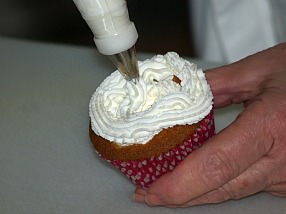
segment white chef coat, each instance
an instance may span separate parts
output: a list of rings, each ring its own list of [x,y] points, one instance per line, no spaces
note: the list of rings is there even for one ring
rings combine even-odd
[[[195,46],[198,56],[209,61],[215,61],[228,63],[236,61],[244,57],[272,46],[281,42],[286,41],[286,0],[190,0],[190,10],[191,32],[194,39]]]

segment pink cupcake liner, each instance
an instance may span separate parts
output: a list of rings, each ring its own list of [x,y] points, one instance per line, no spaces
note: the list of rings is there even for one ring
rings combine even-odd
[[[187,140],[167,152],[163,153],[158,156],[154,156],[148,159],[134,160],[125,161],[117,160],[110,160],[105,158],[101,156],[101,158],[107,161],[119,170],[130,179],[132,183],[143,188],[147,188],[157,179],[163,175],[171,171],[193,151],[201,147],[208,138],[212,137],[215,133],[215,127],[214,122],[213,111],[211,111],[204,119],[199,122],[200,126],[196,130],[194,134]]]

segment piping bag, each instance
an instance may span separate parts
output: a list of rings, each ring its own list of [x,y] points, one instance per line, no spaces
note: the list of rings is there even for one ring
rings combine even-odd
[[[139,77],[138,66],[136,56],[135,46],[138,36],[134,23],[130,21],[127,7],[126,0],[73,0],[79,11],[93,33],[95,45],[100,53],[109,57],[113,63],[126,80],[130,81],[131,80],[135,82]]]

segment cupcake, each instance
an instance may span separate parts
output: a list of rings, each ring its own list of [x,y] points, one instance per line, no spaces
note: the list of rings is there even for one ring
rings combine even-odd
[[[121,171],[125,175],[136,185],[147,189],[152,182],[164,174],[171,171],[193,151],[202,146],[207,139],[214,135],[213,102],[213,96],[205,78],[203,71],[194,64],[180,57],[177,53],[170,52],[164,55],[157,55],[150,59],[138,63],[140,77],[137,82],[126,81],[118,71],[114,72],[103,81],[92,96],[89,104],[90,124],[89,135],[95,149],[99,156]]]

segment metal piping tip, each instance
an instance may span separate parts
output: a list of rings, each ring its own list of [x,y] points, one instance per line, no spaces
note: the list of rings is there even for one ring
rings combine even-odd
[[[119,71],[127,81],[132,81],[136,83],[139,78],[139,74],[138,65],[137,61],[136,56],[135,46],[132,46],[131,48],[127,50],[117,54],[109,56],[114,65],[116,66]]]

